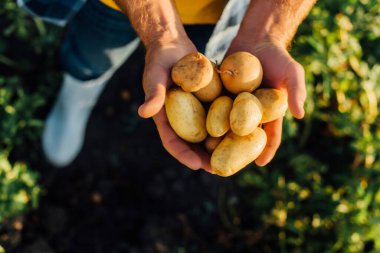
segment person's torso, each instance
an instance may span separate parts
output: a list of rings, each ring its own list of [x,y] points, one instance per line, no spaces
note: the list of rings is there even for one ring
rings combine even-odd
[[[175,0],[176,6],[182,21],[185,24],[215,24],[219,19],[228,0]],[[107,5],[115,9],[119,9],[117,5],[115,4],[113,0],[99,0]]]

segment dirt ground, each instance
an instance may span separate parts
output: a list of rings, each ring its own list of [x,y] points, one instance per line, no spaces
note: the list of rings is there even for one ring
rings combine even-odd
[[[228,213],[228,204],[237,198],[233,181],[208,174],[202,171],[192,171],[182,166],[163,149],[152,120],[142,120],[136,115],[137,107],[143,100],[143,94],[140,86],[143,67],[143,49],[139,48],[118,72],[111,81],[104,92],[91,117],[83,150],[73,164],[66,168],[58,169],[52,167],[42,160],[31,165],[40,171],[42,184],[45,190],[39,208],[22,217],[10,220],[3,226],[0,237],[8,252],[23,253],[104,252],[108,253],[127,252],[137,253],[164,252],[248,252],[252,249],[246,241],[255,240],[251,232],[236,236],[228,226],[236,221]],[[236,239],[244,237],[243,242]]]

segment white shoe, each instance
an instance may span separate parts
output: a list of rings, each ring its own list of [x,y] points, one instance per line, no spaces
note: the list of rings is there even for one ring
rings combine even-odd
[[[65,73],[61,90],[55,103],[46,121],[42,139],[43,149],[46,157],[54,166],[61,167],[66,166],[72,162],[80,151],[83,145],[86,125],[92,110],[97,101],[99,96],[106,85],[105,85],[109,78],[109,74],[98,79],[89,81],[81,81]]]
[[[117,68],[116,67],[109,70],[103,75],[96,79],[88,81],[81,81],[68,74],[64,75],[62,87],[53,108],[49,114],[45,124],[42,140],[42,145],[44,153],[50,163],[57,167],[64,167],[70,164],[78,155],[84,143],[85,131],[91,112],[108,81],[112,76]],[[136,48],[138,44],[138,39],[125,50],[130,50],[129,56]]]

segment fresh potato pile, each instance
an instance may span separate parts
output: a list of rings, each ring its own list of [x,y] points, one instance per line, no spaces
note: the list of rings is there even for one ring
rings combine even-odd
[[[171,72],[174,83],[181,87],[168,90],[165,106],[168,119],[173,129],[179,137],[191,143],[199,143],[204,141],[205,148],[211,154],[211,163],[212,171],[220,176],[230,176],[242,169],[257,158],[262,152],[266,144],[267,138],[265,131],[260,127],[262,123],[270,122],[285,115],[288,106],[286,94],[276,89],[256,89],[260,86],[263,76],[262,67],[258,59],[252,54],[245,52],[238,52],[225,58],[219,69],[203,55],[197,52],[186,55],[174,65]]]

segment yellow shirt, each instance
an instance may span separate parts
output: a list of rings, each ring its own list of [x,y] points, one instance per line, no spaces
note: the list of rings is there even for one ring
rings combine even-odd
[[[185,24],[215,24],[219,19],[226,4],[228,0],[175,0],[176,6],[182,21]],[[118,6],[111,0],[99,0],[107,5],[115,9],[119,10]]]

